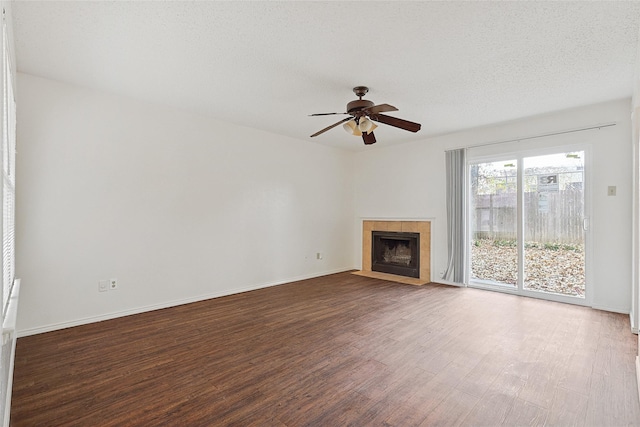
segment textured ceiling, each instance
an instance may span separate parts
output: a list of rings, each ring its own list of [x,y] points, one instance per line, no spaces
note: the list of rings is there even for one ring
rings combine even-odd
[[[312,112],[343,112],[347,102],[356,98],[351,89],[358,84],[371,87],[365,99],[395,105],[400,111],[388,114],[422,123],[422,130],[416,134],[382,125],[376,131],[379,146],[387,146],[430,136],[628,96],[632,94],[640,18],[640,2],[238,2],[93,2],[19,1],[12,4],[18,71],[185,109],[206,116],[300,139],[302,143],[317,143],[355,150],[365,149],[361,140],[337,128],[313,139],[308,136],[343,116],[307,117]]]

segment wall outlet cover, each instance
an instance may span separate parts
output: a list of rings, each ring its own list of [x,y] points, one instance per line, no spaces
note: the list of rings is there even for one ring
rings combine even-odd
[[[109,280],[109,288],[110,290],[114,290],[118,289],[118,280],[115,278],[113,278]]]

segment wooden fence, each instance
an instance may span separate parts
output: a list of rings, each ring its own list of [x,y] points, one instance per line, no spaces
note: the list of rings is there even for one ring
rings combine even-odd
[[[584,215],[584,209],[582,189],[568,186],[563,190],[552,192],[524,192],[524,222],[525,242],[577,244],[583,243],[584,235],[583,225]],[[475,195],[472,202],[472,227],[475,239],[483,238],[501,240],[516,240],[516,193],[497,194]]]

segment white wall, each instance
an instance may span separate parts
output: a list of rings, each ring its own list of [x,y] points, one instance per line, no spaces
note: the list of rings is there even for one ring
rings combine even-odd
[[[217,121],[19,73],[18,78],[18,133],[17,268],[23,284],[18,322],[20,336],[146,310],[349,269],[354,265],[354,246],[352,155],[338,150]],[[98,293],[98,281],[114,277],[119,279],[119,290]],[[316,260],[315,252],[323,252],[323,260]]]
[[[439,272],[445,269],[447,258],[445,188],[445,150],[554,132],[609,122],[616,122],[617,126],[596,130],[531,140],[491,147],[496,150],[527,149],[552,145],[584,143],[591,147],[592,183],[591,187],[592,209],[591,234],[593,253],[589,269],[593,307],[627,313],[631,308],[632,149],[630,116],[631,102],[625,99],[457,133],[387,148],[358,153],[355,160],[355,194],[356,228],[360,240],[362,218],[432,218],[432,280],[437,281]],[[606,196],[608,185],[617,185],[617,197]],[[361,245],[354,245],[356,265],[361,261]]]
[[[423,140],[394,147],[378,147],[359,153],[345,152],[139,102],[18,73],[18,133],[17,268],[23,284],[18,323],[20,335],[24,335],[337,271],[360,267],[361,218],[432,218],[432,279],[447,265],[444,150],[615,121],[618,126],[554,139],[528,140],[526,146],[583,141],[592,146],[592,237],[594,249],[591,274],[594,307],[623,312],[631,309],[631,198],[632,188],[630,100],[621,100]],[[98,280],[118,277],[120,289],[103,293],[97,292]],[[606,197],[607,185],[617,185],[617,197]],[[323,252],[323,260],[315,260],[315,252]],[[402,171],[387,165],[401,165]]]
[[[636,70],[634,81],[634,94],[632,100],[633,111],[631,116],[632,124],[632,170],[633,174],[632,197],[632,298],[630,314],[632,329],[638,334],[640,315],[639,311],[640,301],[640,191],[640,67],[636,65]],[[640,356],[640,335],[638,335],[638,347],[636,350],[636,378],[639,394],[640,396]],[[640,60],[640,55],[636,61]]]

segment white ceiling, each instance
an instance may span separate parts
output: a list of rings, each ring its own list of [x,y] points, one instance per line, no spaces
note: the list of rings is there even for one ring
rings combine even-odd
[[[46,2],[18,1],[12,5],[18,71],[185,109],[195,113],[300,139],[302,143],[317,143],[355,150],[364,149],[362,140],[336,128],[312,139],[308,136],[344,116],[307,117],[316,112],[344,112],[346,103],[356,98],[351,89],[358,84],[371,87],[365,99],[395,105],[400,111],[388,114],[421,123],[423,129],[415,134],[383,125],[375,131],[380,147],[440,134],[630,96],[633,90],[640,19],[640,2],[295,2],[156,2]]]

